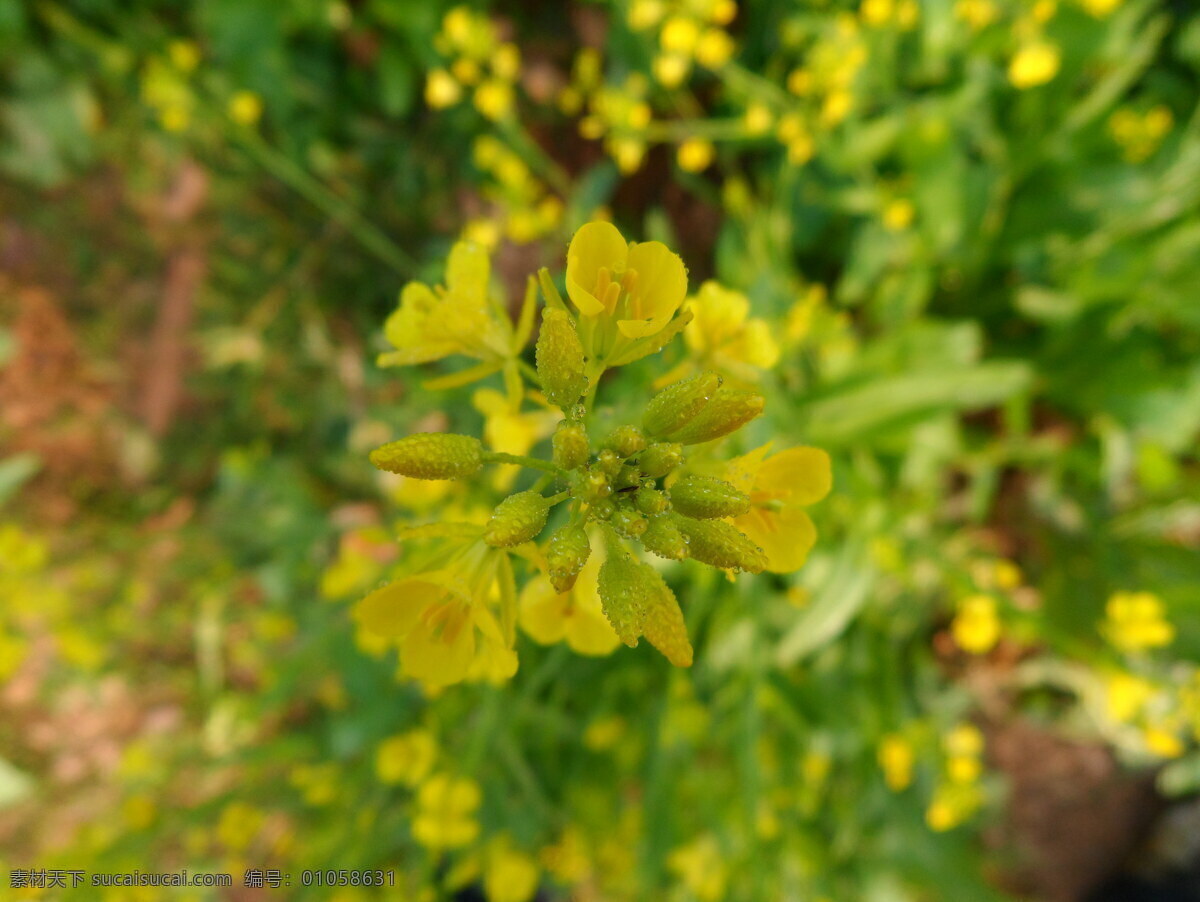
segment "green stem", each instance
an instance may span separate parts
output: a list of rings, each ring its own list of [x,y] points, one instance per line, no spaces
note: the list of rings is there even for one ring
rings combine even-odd
[[[533,386],[540,390],[542,386],[540,379],[535,368],[523,359],[517,358],[517,364],[522,373],[529,379]]]
[[[486,463],[501,463],[514,464],[543,471],[557,475],[561,475],[565,472],[553,463],[525,456],[511,454],[503,452],[485,452],[482,459]]]

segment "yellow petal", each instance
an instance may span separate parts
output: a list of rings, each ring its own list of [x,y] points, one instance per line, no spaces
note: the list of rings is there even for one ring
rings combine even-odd
[[[545,575],[536,577],[525,586],[521,593],[518,620],[522,629],[536,641],[542,644],[552,644],[561,641],[564,637],[566,628],[565,613],[567,602],[567,596],[556,593]]]
[[[761,491],[785,498],[792,504],[807,505],[819,501],[829,493],[832,487],[831,463],[827,452],[814,447],[795,447],[780,452],[766,459],[759,468],[754,487],[756,491]]]
[[[475,635],[467,606],[454,604],[454,609],[446,613],[439,629],[435,629],[428,616],[420,622],[410,631],[401,648],[401,666],[406,675],[434,687],[446,686],[460,681],[466,676],[475,652]]]
[[[449,293],[476,301],[486,300],[490,270],[490,262],[485,248],[473,242],[457,242],[452,248],[447,262],[446,279],[447,289]]]
[[[575,234],[568,249],[566,279],[568,296],[584,316],[596,316],[605,310],[603,302],[593,294],[601,268],[607,268],[611,274],[615,270],[624,270],[628,254],[628,246],[616,227],[606,222],[592,222],[581,227]]]
[[[591,612],[577,606],[564,621],[565,637],[568,645],[579,654],[594,656],[603,656],[611,653],[620,643],[620,639],[606,618],[600,612]]]
[[[361,629],[371,634],[388,638],[402,638],[408,634],[424,610],[444,598],[444,589],[434,583],[418,579],[403,579],[380,588],[369,594],[355,606],[354,615]]]
[[[637,281],[632,293],[631,310],[642,319],[619,320],[618,328],[627,338],[640,338],[655,334],[665,327],[684,300],[687,290],[687,274],[681,258],[660,242],[652,241],[633,245],[629,247],[627,268],[637,273]]]
[[[798,506],[786,505],[778,512],[757,508],[734,519],[734,525],[764,550],[768,559],[767,570],[778,573],[792,572],[800,568],[804,563],[817,538],[816,529],[808,515]]]

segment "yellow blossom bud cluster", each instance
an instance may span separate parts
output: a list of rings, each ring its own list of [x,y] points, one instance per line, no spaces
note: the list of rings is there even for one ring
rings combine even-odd
[[[926,822],[930,829],[939,832],[950,830],[964,822],[979,810],[985,799],[979,780],[983,773],[984,736],[974,724],[963,723],[956,726],[943,736],[944,769],[926,811]]]
[[[425,549],[414,560],[430,562],[365,597],[354,610],[360,630],[399,649],[401,672],[435,690],[463,679],[506,679],[516,668],[514,625],[540,642],[565,642],[582,654],[609,654],[621,642],[634,647],[643,636],[677,666],[690,666],[693,654],[680,605],[660,570],[635,553],[631,546],[668,561],[691,560],[730,572],[789,572],[802,566],[817,533],[803,508],[827,495],[831,485],[829,458],[816,448],[792,448],[772,454],[770,444],[720,465],[706,452],[702,469],[689,466],[688,449],[723,439],[762,414],[763,394],[705,368],[671,382],[649,397],[636,421],[596,427],[592,414],[604,371],[653,355],[688,327],[686,271],[679,257],[659,242],[628,243],[611,223],[593,222],[578,230],[567,251],[565,300],[546,269],[532,279],[516,323],[509,323],[489,296],[487,255],[465,243],[452,249],[445,287],[410,283],[385,331],[398,349],[382,356],[383,363],[418,363],[454,354],[476,357],[481,364],[438,381],[452,386],[502,371],[508,392],[489,401],[516,417],[525,398],[560,412],[547,460],[497,448],[493,437],[419,431],[373,450],[370,461],[381,470],[418,480],[471,480],[488,464],[521,466],[541,474],[536,484],[501,499],[482,525],[437,523],[409,531],[405,540]],[[714,360],[746,343],[745,310],[735,302],[732,318],[709,310],[707,331],[696,339]],[[534,326],[535,287],[539,282],[545,299],[531,365],[521,357]],[[742,298],[713,283],[705,283],[702,298]],[[519,592],[515,576],[532,566],[531,578]],[[762,335],[753,360],[764,363]]]
[[[491,179],[482,192],[485,199],[495,204],[505,237],[517,244],[527,244],[553,232],[562,223],[563,203],[535,173],[521,156],[492,134],[481,134],[474,140],[471,156],[476,167]],[[478,242],[490,247],[498,241],[499,233],[485,234],[480,227],[492,220],[482,220],[469,227]]]
[[[695,64],[711,70],[719,69],[731,59],[736,49],[732,38],[726,29],[738,12],[735,0],[692,0],[668,2],[664,0],[635,0],[629,7],[627,20],[632,30],[650,33],[658,39],[652,67],[655,79],[662,86],[669,89],[680,87],[689,76]]]
[[[433,69],[426,75],[425,100],[431,108],[440,109],[456,105],[471,91],[473,104],[482,115],[494,121],[505,119],[511,115],[515,101],[514,85],[520,75],[521,65],[520,51],[514,43],[500,41],[495,24],[484,15],[464,6],[457,6],[447,12],[434,42],[435,47],[447,62],[445,66]]]
[[[1175,119],[1169,108],[1163,105],[1157,105],[1140,114],[1131,108],[1123,107],[1115,111],[1108,120],[1108,129],[1113,138],[1123,151],[1124,158],[1131,163],[1141,162],[1154,154],[1163,140],[1170,132]]]

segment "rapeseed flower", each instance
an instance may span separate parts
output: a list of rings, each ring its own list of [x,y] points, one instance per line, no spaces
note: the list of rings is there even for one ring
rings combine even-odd
[[[1101,628],[1104,635],[1112,645],[1122,651],[1133,652],[1169,645],[1175,638],[1175,628],[1166,618],[1164,605],[1157,596],[1149,592],[1117,592],[1110,597],[1106,606],[1106,616]]]
[[[679,877],[684,886],[702,902],[715,902],[725,895],[729,874],[729,870],[716,839],[710,834],[705,834],[685,845],[678,847],[669,854],[667,861],[669,869]]]
[[[388,784],[401,784],[412,787],[421,784],[432,771],[437,755],[437,743],[432,733],[424,729],[417,729],[385,739],[377,748],[375,762],[376,773],[381,782]]]
[[[963,650],[973,654],[983,654],[991,650],[998,641],[1001,629],[995,599],[988,595],[974,594],[960,601],[959,610],[951,624],[951,633],[957,645]]]
[[[793,447],[768,457],[773,443],[768,443],[729,462],[724,478],[750,497],[752,507],[748,512],[731,519],[732,524],[766,552],[768,570],[778,573],[792,572],[802,566],[817,537],[816,529],[803,507],[821,501],[832,488],[831,464],[827,452],[813,447]]]
[[[666,327],[684,300],[687,288],[687,274],[681,259],[660,242],[627,243],[615,226],[606,222],[592,222],[580,228],[571,241],[567,255],[566,284],[568,295],[581,314],[579,330],[589,357],[595,360],[610,361],[635,340],[655,335]]]
[[[763,370],[773,368],[779,361],[780,349],[766,320],[749,316],[750,302],[744,294],[725,287],[713,280],[707,280],[687,303],[694,317],[684,330],[684,338],[690,353],[688,359],[656,381],[656,385],[663,385],[683,377],[694,371],[710,369],[748,383],[757,382]]]
[[[912,743],[907,737],[898,733],[891,733],[881,739],[877,752],[877,759],[888,787],[895,792],[900,792],[912,784],[915,755]]]
[[[548,645],[563,641],[578,654],[602,656],[609,654],[620,644],[620,639],[603,613],[596,583],[603,555],[592,553],[572,588],[562,593],[556,592],[547,575],[535,576],[522,590],[519,609],[519,622],[522,629],[539,643]]]
[[[537,892],[540,875],[538,865],[532,856],[513,847],[511,840],[507,835],[503,834],[490,839],[484,851],[483,874],[483,885],[488,902],[528,902]]]
[[[416,798],[417,808],[412,825],[412,833],[417,842],[433,851],[460,848],[474,842],[481,828],[474,814],[480,806],[482,795],[478,784],[469,778],[442,773],[432,776],[419,787]]]
[[[1053,44],[1044,40],[1036,40],[1022,46],[1011,59],[1008,70],[1009,81],[1015,87],[1023,90],[1039,86],[1052,80],[1059,71],[1061,56],[1059,49]]]

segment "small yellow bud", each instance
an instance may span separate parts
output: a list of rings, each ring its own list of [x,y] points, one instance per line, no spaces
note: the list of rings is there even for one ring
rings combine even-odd
[[[698,519],[708,519],[738,516],[748,511],[750,507],[750,498],[727,482],[713,477],[690,475],[680,479],[670,488],[670,500],[675,510],[684,515]]]
[[[653,478],[660,478],[673,471],[683,461],[682,445],[674,442],[662,442],[649,445],[645,451],[639,456],[638,463],[640,470],[645,476]]]
[[[554,464],[566,470],[574,470],[587,462],[590,451],[587,433],[583,426],[575,422],[563,420],[558,425],[552,439],[552,460]]]
[[[677,152],[677,161],[680,168],[687,172],[699,173],[708,168],[711,164],[715,155],[715,149],[711,142],[700,138],[689,138],[680,145]]]
[[[670,516],[664,514],[649,517],[647,528],[640,538],[644,548],[657,556],[672,560],[685,560],[689,553],[689,543]]]
[[[653,584],[646,571],[652,575],[656,575],[648,565],[636,560],[619,541],[610,536],[607,557],[599,572],[598,589],[603,612],[622,641],[630,647],[636,647],[646,612],[646,603]]]
[[[688,542],[688,552],[693,559],[722,569],[737,570],[759,573],[765,569],[767,561],[765,553],[746,536],[730,524],[721,520],[699,520],[670,513],[671,520]]]
[[[644,435],[638,427],[631,425],[624,425],[614,430],[603,442],[603,447],[611,449],[621,458],[628,458],[646,449],[646,440]]]
[[[564,310],[556,308],[546,308],[543,312],[543,320],[535,350],[535,357],[538,375],[547,398],[553,403],[565,409],[577,403],[588,385],[584,372],[584,351],[571,316]]]
[[[484,530],[484,539],[487,544],[497,547],[507,547],[531,540],[544,528],[550,507],[549,500],[536,491],[524,491],[508,497],[495,508]]]
[[[419,479],[461,479],[474,475],[482,466],[483,447],[479,440],[471,436],[441,433],[418,433],[384,445],[370,452],[371,463],[379,469]]]
[[[757,392],[723,388],[717,390],[703,409],[682,428],[671,433],[670,438],[685,445],[706,442],[727,435],[761,414],[765,404],[765,398]]]
[[[580,525],[567,525],[557,530],[552,534],[546,547],[545,556],[550,580],[555,590],[560,593],[567,592],[574,586],[577,577],[590,556],[590,544],[585,530]]]
[[[668,386],[654,396],[647,405],[643,417],[643,426],[647,434],[653,436],[666,435],[683,427],[693,420],[708,404],[721,385],[721,377],[715,373],[708,371],[683,379]]]

